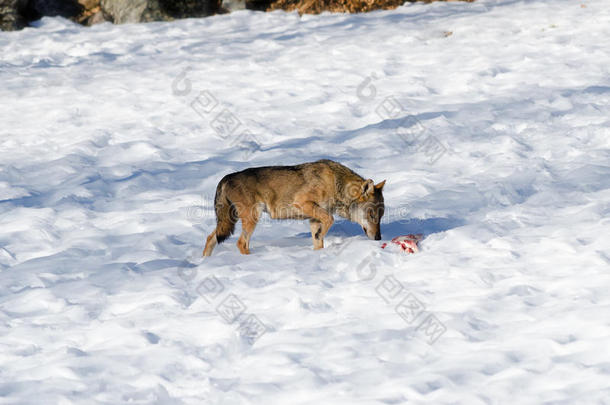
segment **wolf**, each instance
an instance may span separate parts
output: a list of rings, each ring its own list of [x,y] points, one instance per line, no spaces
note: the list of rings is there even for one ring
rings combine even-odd
[[[239,172],[228,174],[217,185],[214,203],[217,222],[216,228],[207,238],[202,256],[210,256],[216,245],[224,241],[233,233],[238,219],[242,224],[242,232],[237,242],[237,247],[242,254],[250,254],[249,244],[250,238],[262,213],[266,212],[274,219],[309,219],[314,250],[322,249],[324,245],[324,238],[334,221],[333,213],[361,225],[366,235],[371,239],[381,240],[380,222],[384,212],[384,200],[382,192],[386,180],[374,185],[373,179],[365,179],[344,165],[331,160],[320,160],[292,166],[272,166],[249,168]]]

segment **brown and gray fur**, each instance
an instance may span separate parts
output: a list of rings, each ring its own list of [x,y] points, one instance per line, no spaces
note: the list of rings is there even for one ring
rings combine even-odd
[[[345,166],[329,159],[292,166],[274,166],[251,168],[227,175],[218,183],[215,196],[215,209],[217,221],[217,227],[207,238],[203,256],[210,256],[217,243],[221,243],[232,234],[239,218],[242,222],[242,232],[236,244],[242,254],[249,254],[249,241],[262,212],[266,212],[274,219],[309,219],[314,249],[320,249],[324,247],[323,239],[333,223],[333,214],[337,214],[351,221],[359,223],[368,237],[377,240],[381,240],[380,222],[384,212],[384,201],[382,193],[385,180],[375,185],[371,179],[366,180]]]

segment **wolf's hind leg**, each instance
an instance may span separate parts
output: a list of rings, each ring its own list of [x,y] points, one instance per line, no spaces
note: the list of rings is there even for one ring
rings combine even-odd
[[[258,207],[253,207],[252,209],[248,210],[240,215],[242,226],[242,232],[237,242],[237,246],[242,254],[250,254],[249,248],[249,244],[250,238],[255,228],[260,216],[261,209]]]
[[[217,244],[216,231],[216,230],[210,234],[207,238],[203,254],[204,257],[209,256],[211,256],[213,250]]]
[[[320,221],[315,219],[310,219],[310,226],[313,244],[314,245],[314,249],[319,249],[323,248],[323,240],[321,236],[322,225]]]

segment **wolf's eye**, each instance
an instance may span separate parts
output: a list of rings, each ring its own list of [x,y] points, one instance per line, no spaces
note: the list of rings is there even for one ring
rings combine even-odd
[[[373,211],[369,211],[369,215],[370,219],[374,219],[374,213]]]

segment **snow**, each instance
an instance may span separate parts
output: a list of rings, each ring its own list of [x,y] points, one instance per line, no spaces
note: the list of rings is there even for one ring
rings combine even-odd
[[[208,18],[134,25],[81,27],[60,18],[43,18],[35,28],[0,34],[0,391],[0,404],[403,404],[610,404],[610,23],[610,12],[604,0],[486,0],[473,3],[412,4],[393,10],[358,15],[237,12]],[[382,241],[369,241],[356,224],[337,221],[326,238],[326,249],[313,252],[307,222],[261,220],[253,236],[250,257],[238,254],[235,236],[217,247],[210,259],[201,257],[205,237],[214,227],[211,198],[222,175],[248,167],[310,161],[330,157],[377,181],[387,179]],[[381,243],[407,233],[425,233],[419,254],[405,255],[380,250]],[[232,135],[220,131],[232,126],[228,118],[241,122]]]

